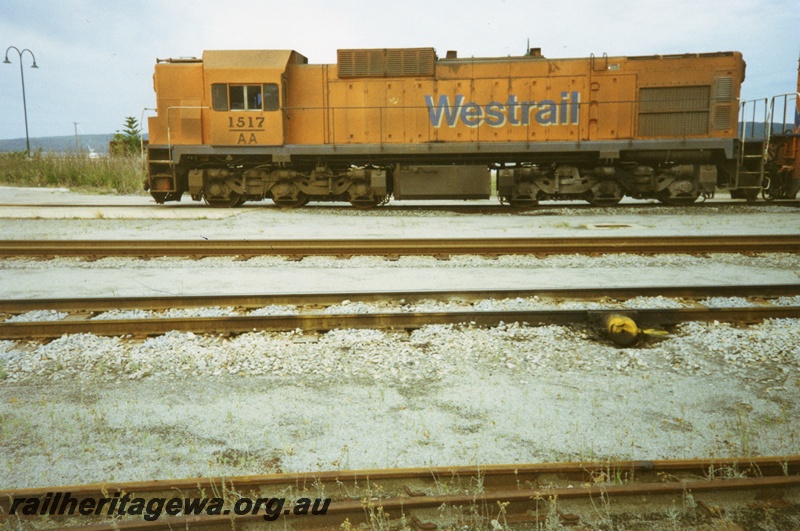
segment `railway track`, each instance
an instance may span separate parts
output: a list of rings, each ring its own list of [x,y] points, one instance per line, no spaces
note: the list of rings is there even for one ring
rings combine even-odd
[[[537,297],[542,299],[561,300],[578,300],[609,299],[621,301],[641,297],[660,297],[694,300],[712,297],[741,297],[759,299],[800,295],[800,283],[794,284],[769,284],[701,286],[638,286],[614,288],[509,289],[442,291],[380,291],[313,293],[245,294],[211,295],[180,295],[129,297],[108,297],[37,299],[10,299],[0,300],[0,313],[17,314],[37,310],[53,310],[69,312],[98,312],[110,310],[159,310],[177,308],[208,307],[228,307],[251,309],[272,305],[289,305],[319,307],[338,304],[345,300],[365,303],[402,300],[406,303],[414,303],[422,301],[452,301],[469,302],[482,300]]]
[[[576,211],[603,208],[608,208],[616,210],[633,210],[647,208],[656,208],[669,214],[673,209],[686,207],[674,207],[653,201],[634,203],[621,203],[611,207],[600,207],[576,201],[566,202],[548,202],[536,206],[519,209],[500,204],[424,204],[388,204],[381,207],[374,212],[421,212],[448,212],[470,214],[515,214],[521,212],[535,212],[558,208],[567,208]],[[83,208],[139,209],[148,208],[163,210],[165,206],[152,203],[134,204],[115,204],[109,203],[85,204],[73,203],[69,204],[31,203],[0,203],[0,208],[68,208],[72,209]],[[747,203],[741,200],[713,200],[701,201],[689,207],[698,207],[709,206],[723,208],[752,208],[756,209],[764,207],[800,207],[800,200],[757,201],[753,203]],[[348,203],[312,203],[304,207],[304,211],[312,212],[323,209],[341,210],[351,212],[354,208]],[[249,208],[278,208],[270,203],[247,203]],[[204,205],[189,205],[185,208],[202,209],[209,208]]]
[[[800,318],[800,306],[753,308],[705,308],[610,310],[471,311],[466,312],[384,313],[356,314],[318,314],[263,316],[201,317],[22,322],[0,323],[0,339],[51,339],[67,334],[89,333],[100,336],[129,336],[142,337],[158,335],[173,331],[206,334],[237,334],[258,331],[288,331],[301,329],[305,331],[326,331],[336,329],[389,329],[412,330],[428,325],[469,324],[476,326],[496,326],[502,323],[520,322],[530,325],[567,324],[599,325],[610,315],[623,314],[634,321],[640,327],[662,327],[690,321],[753,323],[767,319]]]
[[[0,257],[40,257],[67,256],[95,257],[128,256],[138,257],[181,256],[201,257],[208,256],[289,256],[293,257],[316,256],[384,256],[425,255],[441,257],[456,255],[519,255],[588,254],[745,253],[800,253],[800,235],[751,235],[744,236],[603,237],[562,238],[398,239],[274,240],[7,240],[0,241]]]
[[[39,310],[50,310],[72,312],[66,319],[53,321],[0,322],[0,339],[50,339],[66,334],[89,333],[102,336],[152,336],[174,331],[201,333],[219,333],[236,334],[254,331],[321,331],[358,328],[395,329],[414,329],[433,324],[456,324],[469,323],[476,326],[496,326],[502,323],[519,322],[533,325],[556,324],[576,324],[599,325],[608,315],[619,314],[632,319],[641,327],[661,327],[689,321],[714,321],[752,323],[772,318],[800,318],[800,306],[772,305],[769,297],[800,295],[800,284],[788,285],[693,287],[650,287],[601,290],[591,289],[521,291],[385,292],[322,294],[167,297],[13,300],[0,301],[0,312],[10,315]],[[241,311],[271,305],[290,305],[302,308],[298,313],[278,315],[247,315],[208,317],[154,317],[129,319],[92,319],[96,314],[109,310],[161,310],[169,308],[214,307],[233,307]],[[429,311],[403,310],[402,305],[428,300],[462,302],[469,308],[468,301],[529,297],[537,296],[545,307],[519,311],[482,311],[471,309],[460,311]],[[403,300],[398,309],[368,313],[323,313],[321,307],[344,302],[381,302]],[[628,308],[617,305],[616,300],[653,296],[679,297],[691,300],[689,308]],[[607,302],[603,309],[568,309],[548,308],[546,299],[553,301],[599,298]],[[751,307],[708,307],[696,302],[707,297],[747,297],[754,301]]]
[[[331,500],[324,515],[297,516],[287,509],[272,522],[264,520],[264,511],[231,511],[218,515],[163,515],[152,521],[117,516],[49,517],[50,523],[62,527],[92,523],[91,529],[221,528],[262,527],[271,524],[276,528],[337,529],[364,524],[377,528],[395,528],[401,523],[417,529],[433,529],[455,525],[471,525],[483,528],[493,528],[492,519],[503,525],[542,523],[590,526],[600,521],[609,524],[637,512],[672,520],[677,506],[691,523],[738,524],[749,515],[738,508],[754,511],[788,509],[796,512],[800,497],[800,456],[760,457],[732,459],[563,463],[347,471],[231,477],[83,485],[0,491],[0,521],[9,514],[15,500],[43,500],[67,493],[76,500],[122,499],[221,498],[229,508],[242,499],[279,498],[291,504],[304,497]],[[22,516],[18,522],[33,521],[41,515]]]

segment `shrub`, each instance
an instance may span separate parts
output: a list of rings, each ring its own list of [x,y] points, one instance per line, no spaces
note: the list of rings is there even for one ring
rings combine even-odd
[[[0,153],[0,183],[8,185],[36,187],[62,187],[123,194],[142,193],[145,174],[142,160],[137,149],[136,155],[124,154],[91,158],[86,153],[44,154],[40,151],[34,153],[27,159],[24,152]]]

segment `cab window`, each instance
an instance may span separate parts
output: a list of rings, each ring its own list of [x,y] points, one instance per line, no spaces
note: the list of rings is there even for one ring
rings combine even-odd
[[[261,86],[255,85],[229,85],[229,92],[230,110],[262,110],[262,97]]]
[[[279,86],[274,83],[259,85],[212,84],[212,108],[217,111],[276,111],[280,109],[280,95]]]
[[[278,84],[273,83],[263,84],[264,98],[264,110],[269,111],[277,111],[280,107],[279,91]]]

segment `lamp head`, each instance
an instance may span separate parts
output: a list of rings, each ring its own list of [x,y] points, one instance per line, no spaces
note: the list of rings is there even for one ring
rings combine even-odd
[[[35,59],[31,67],[32,68],[37,68],[38,70],[38,67],[35,61]]]
[[[6,54],[5,59],[3,62],[5,64],[11,64],[11,61],[9,60],[7,55]]]

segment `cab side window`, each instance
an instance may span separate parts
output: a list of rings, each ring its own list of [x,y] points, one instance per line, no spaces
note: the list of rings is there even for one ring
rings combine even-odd
[[[212,84],[212,108],[217,111],[276,111],[280,109],[280,93],[278,85],[273,82],[261,85],[246,85]]]
[[[223,84],[212,84],[212,108],[216,111],[229,111],[228,102],[228,98],[227,85]]]
[[[280,109],[280,101],[278,84],[273,83],[263,84],[264,98],[264,110],[269,111],[275,111]]]

